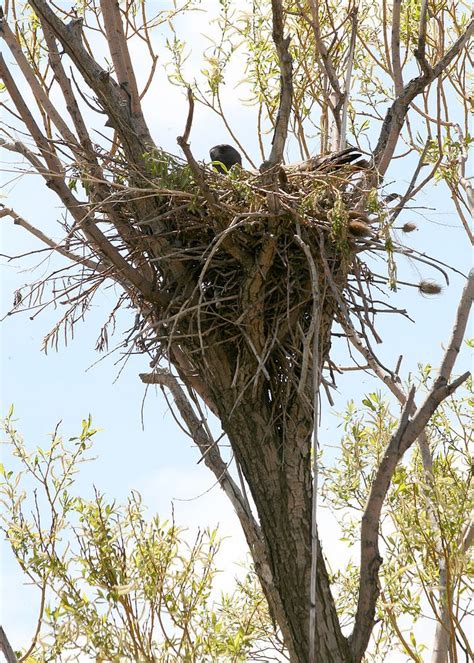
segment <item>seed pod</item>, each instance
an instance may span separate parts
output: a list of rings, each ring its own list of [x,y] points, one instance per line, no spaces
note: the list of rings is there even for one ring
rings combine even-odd
[[[351,235],[355,237],[364,237],[371,236],[372,232],[368,225],[362,221],[354,220],[350,220],[348,224],[348,229]]]
[[[439,295],[442,291],[442,287],[436,282],[432,280],[428,279],[424,279],[419,283],[418,288],[419,292],[423,295]]]
[[[408,233],[412,232],[417,229],[416,223],[408,222],[401,227],[401,229],[404,233]]]

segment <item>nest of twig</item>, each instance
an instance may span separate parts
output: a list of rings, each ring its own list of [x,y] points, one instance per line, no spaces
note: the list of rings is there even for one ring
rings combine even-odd
[[[197,193],[187,201],[177,196],[160,194],[161,212],[152,219],[140,221],[144,239],[152,251],[157,224],[174,249],[168,257],[183,264],[186,281],[169,282],[163,274],[166,256],[158,256],[155,263],[162,292],[168,301],[158,312],[153,308],[141,322],[138,335],[140,347],[153,352],[156,364],[162,356],[173,357],[172,347],[182,349],[197,371],[207,372],[207,355],[220,347],[234,368],[233,385],[248,386],[263,379],[267,381],[272,398],[295,387],[303,395],[311,381],[312,340],[317,333],[320,364],[329,358],[331,322],[353,312],[365,325],[372,326],[370,287],[375,278],[357,256],[363,250],[387,251],[387,232],[374,200],[370,201],[375,214],[367,214],[367,200],[372,195],[364,188],[368,173],[368,165],[356,150],[348,149],[334,156],[314,159],[299,166],[279,167],[259,173],[251,173],[235,167],[225,176],[203,168],[193,175]],[[183,178],[189,177],[188,164],[179,165]],[[177,165],[173,163],[173,177],[177,177]]]
[[[334,383],[329,353],[334,320],[342,324],[337,333],[346,333],[349,325],[365,338],[370,348],[369,334],[379,341],[374,323],[376,313],[397,310],[382,298],[374,299],[372,290],[386,287],[387,275],[375,275],[364,260],[362,253],[383,253],[390,284],[396,284],[393,252],[406,252],[391,241],[389,209],[372,186],[374,174],[358,150],[348,149],[336,154],[315,158],[298,165],[261,168],[262,172],[251,172],[235,167],[225,175],[196,163],[188,154],[187,162],[161,152],[147,156],[149,177],[147,187],[122,186],[120,168],[126,173],[126,163],[115,162],[112,193],[95,207],[96,219],[102,217],[107,241],[146,275],[147,291],[127,284],[127,278],[114,263],[97,261],[100,251],[81,235],[81,228],[65,226],[69,244],[55,248],[61,252],[85,252],[80,273],[65,280],[62,275],[52,279],[55,301],[70,305],[64,316],[45,341],[45,346],[57,344],[61,327],[72,329],[105,279],[111,278],[125,285],[126,293],[119,301],[117,308],[130,298],[140,314],[126,342],[129,352],[148,352],[155,367],[164,356],[189,374],[196,373],[212,384],[220,352],[231,372],[231,384],[239,393],[250,386],[263,386],[276,408],[288,400],[290,391],[308,401],[311,393],[316,348],[318,369],[329,368]],[[43,281],[33,287],[28,302],[17,292],[15,305],[42,306]],[[99,335],[98,350],[105,350],[114,311]],[[137,200],[151,199],[151,215],[137,214]]]

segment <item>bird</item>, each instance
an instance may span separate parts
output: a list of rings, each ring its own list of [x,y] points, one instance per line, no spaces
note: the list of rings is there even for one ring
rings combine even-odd
[[[233,147],[227,144],[220,144],[211,148],[209,152],[211,160],[214,162],[213,166],[216,171],[220,173],[225,174],[229,171],[231,167],[237,164],[242,165],[242,158],[239,152]]]

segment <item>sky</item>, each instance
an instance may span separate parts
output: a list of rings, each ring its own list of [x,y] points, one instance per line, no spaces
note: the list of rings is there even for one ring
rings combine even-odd
[[[94,351],[98,333],[119,293],[113,286],[100,293],[84,322],[77,325],[74,339],[47,354],[41,351],[42,340],[62,314],[61,306],[50,308],[31,319],[28,313],[9,316],[15,289],[62,264],[62,259],[41,254],[12,261],[5,258],[40,248],[37,241],[6,218],[0,220],[1,257],[0,264],[1,283],[0,316],[1,367],[0,400],[2,417],[14,403],[17,427],[31,447],[44,444],[59,421],[65,438],[79,433],[81,420],[91,414],[95,426],[101,430],[93,446],[97,459],[82,468],[76,484],[82,495],[92,495],[94,485],[111,497],[123,502],[132,489],[140,492],[149,511],[168,518],[173,504],[176,523],[187,528],[192,539],[198,528],[219,526],[219,532],[225,538],[218,563],[223,570],[219,582],[223,588],[230,588],[246,554],[245,543],[233,511],[203,463],[198,464],[199,454],[176,424],[160,392],[151,387],[146,391],[137,374],[148,371],[147,358],[132,356],[122,368],[120,351],[103,358]],[[438,365],[449,337],[464,278],[450,273],[451,284],[436,298],[421,297],[415,289],[403,288],[389,296],[391,305],[404,307],[415,322],[391,314],[381,318],[377,329],[384,342],[376,348],[385,365],[393,368],[402,353],[402,376],[416,371],[418,363]],[[399,222],[416,221],[419,230],[402,239],[409,246],[440,259],[465,273],[470,269],[471,258],[466,239],[443,185],[428,187],[416,202],[430,209],[404,212]],[[26,645],[33,628],[38,597],[34,589],[25,585],[7,546],[2,547],[2,623],[14,648]],[[15,165],[9,153],[2,177],[4,203],[53,237],[61,209],[37,176],[15,177]],[[143,107],[154,140],[166,150],[179,154],[175,138],[183,132],[188,107],[182,91],[169,85],[163,72],[159,70]],[[330,459],[342,435],[337,414],[349,399],[360,401],[365,392],[383,387],[366,373],[350,371],[339,377],[333,409],[324,401],[320,440]],[[232,141],[217,115],[197,105],[190,144],[197,159],[208,159],[208,149],[214,144]],[[242,89],[229,83],[222,98],[232,127],[239,127],[239,137],[258,162],[253,111],[241,103]],[[180,36],[197,51],[186,64],[191,72],[200,68],[201,34],[210,30],[207,14],[198,13],[180,23]],[[347,552],[328,513],[321,511],[320,531],[334,569],[347,560]],[[397,263],[401,280],[418,281],[421,276],[438,278],[434,271],[400,258]],[[403,192],[412,174],[403,159],[389,172],[387,190]],[[112,346],[121,342],[120,332],[133,324],[132,310],[121,313]],[[350,364],[344,341],[334,341],[334,357],[341,366]],[[464,352],[456,368],[459,373],[467,367],[468,355]],[[133,54],[138,72],[143,55],[138,48]],[[2,448],[3,463],[9,465],[8,449]],[[163,43],[164,31],[158,37]]]

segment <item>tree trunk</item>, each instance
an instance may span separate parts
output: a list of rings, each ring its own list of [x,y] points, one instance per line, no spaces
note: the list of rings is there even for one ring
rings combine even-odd
[[[271,612],[281,629],[293,663],[309,663],[309,625],[311,550],[311,509],[312,487],[311,462],[311,441],[313,425],[313,386],[310,379],[302,395],[297,393],[296,385],[281,385],[287,392],[287,399],[273,398],[274,382],[261,379],[251,380],[258,374],[258,364],[248,352],[235,379],[235,357],[228,345],[206,350],[206,364],[202,364],[200,373],[209,387],[224,430],[228,436],[237,461],[241,467],[256,506],[273,581],[280,604],[267,594]],[[319,545],[318,557],[316,643],[317,660],[326,663],[349,663],[352,659],[346,638],[342,635],[331,592],[323,555]],[[323,357],[328,355],[332,304],[326,302],[320,342]]]

